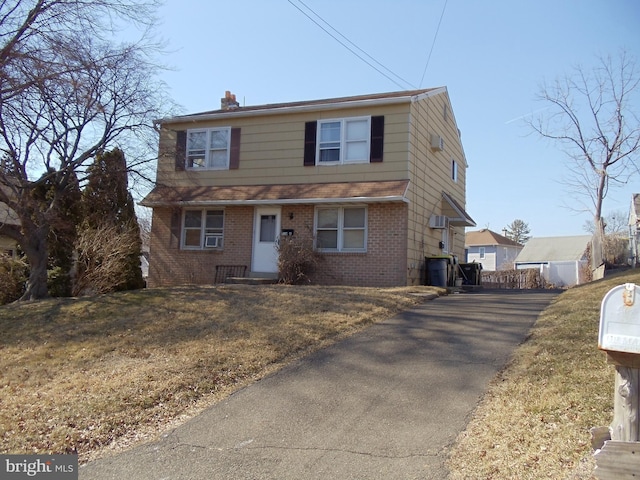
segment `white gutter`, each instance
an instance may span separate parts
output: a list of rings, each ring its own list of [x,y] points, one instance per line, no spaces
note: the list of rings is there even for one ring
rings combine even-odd
[[[415,103],[416,102],[442,93],[446,93],[448,88],[444,87],[440,87],[435,89],[434,89],[415,96],[411,97],[411,101]]]

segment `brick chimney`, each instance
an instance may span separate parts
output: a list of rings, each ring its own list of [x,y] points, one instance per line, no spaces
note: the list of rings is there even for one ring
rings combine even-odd
[[[236,100],[236,95],[231,93],[230,91],[225,91],[225,97],[221,99],[221,110],[231,110],[236,109],[240,107],[239,103]]]

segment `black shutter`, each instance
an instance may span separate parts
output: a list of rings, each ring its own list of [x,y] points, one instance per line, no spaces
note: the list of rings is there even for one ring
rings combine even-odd
[[[229,169],[239,169],[240,153],[240,148],[241,128],[231,128],[230,151],[230,156]]]
[[[371,132],[370,155],[370,162],[374,163],[383,162],[384,133],[384,116],[373,116],[371,119]]]
[[[187,131],[177,131],[176,141],[175,158],[175,171],[185,171],[186,155]]]
[[[171,220],[170,231],[169,248],[180,248],[181,226],[182,217],[181,210],[175,207],[171,212]]]
[[[304,157],[304,166],[315,166],[316,144],[317,121],[305,122],[305,134]]]

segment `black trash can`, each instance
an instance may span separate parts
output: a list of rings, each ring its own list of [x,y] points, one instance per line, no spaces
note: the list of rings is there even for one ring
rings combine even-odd
[[[459,266],[462,273],[463,285],[481,285],[481,276],[482,264],[474,262],[475,263],[471,263],[461,264]]]
[[[425,259],[426,267],[426,285],[442,287],[448,287],[449,268],[450,258],[446,257],[428,257]]]

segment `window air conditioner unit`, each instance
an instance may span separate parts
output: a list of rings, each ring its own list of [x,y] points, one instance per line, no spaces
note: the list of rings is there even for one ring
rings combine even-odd
[[[222,236],[218,235],[206,235],[205,238],[205,247],[210,248],[218,248],[222,246]]]
[[[447,216],[443,215],[432,215],[430,218],[429,222],[429,226],[430,228],[439,229],[443,229],[448,228],[449,224],[449,220]]]
[[[431,148],[434,150],[439,151],[443,151],[444,149],[444,139],[438,135],[432,134],[431,137]]]

